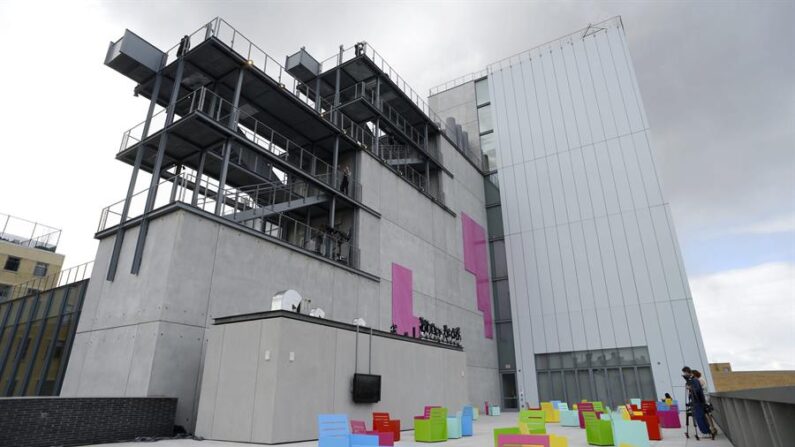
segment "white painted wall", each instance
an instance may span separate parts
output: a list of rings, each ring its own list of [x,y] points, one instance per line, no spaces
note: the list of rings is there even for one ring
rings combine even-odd
[[[489,67],[489,84],[498,150],[498,168],[505,233],[520,389],[530,403],[538,400],[534,354],[648,345],[658,395],[674,390],[676,398],[685,400],[680,371],[684,364],[708,373],[709,369],[670,213],[664,200],[649,141],[648,126],[621,23],[618,19],[585,38],[579,35],[556,41]]]

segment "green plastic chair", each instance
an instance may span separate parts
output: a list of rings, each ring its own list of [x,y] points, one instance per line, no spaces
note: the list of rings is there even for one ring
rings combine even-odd
[[[545,422],[546,416],[544,410],[520,410],[519,419],[519,424],[522,434],[546,434],[546,429]]]
[[[447,409],[436,407],[431,409],[428,418],[415,418],[414,423],[414,433],[415,441],[420,442],[442,442],[448,440],[447,421]]]
[[[605,412],[605,408],[602,401],[594,401],[590,403],[594,404],[593,405],[594,411],[603,413]]]
[[[499,435],[506,434],[512,435],[517,434],[521,434],[519,427],[503,427],[501,428],[496,428],[493,430],[494,436],[494,447],[498,447],[498,439]]]
[[[582,413],[585,423],[587,444],[601,446],[610,446],[614,445],[612,425],[610,420],[600,420],[595,412],[586,411]]]

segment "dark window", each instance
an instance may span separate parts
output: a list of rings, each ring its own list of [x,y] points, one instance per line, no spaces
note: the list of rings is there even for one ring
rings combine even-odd
[[[0,284],[0,301],[7,299],[10,297],[11,290],[11,286],[10,285]]]
[[[42,277],[47,275],[48,268],[48,264],[46,263],[41,262],[37,262],[33,272],[34,276]]]
[[[5,270],[10,271],[18,271],[20,265],[21,259],[17,257],[9,256],[6,261],[4,268]]]

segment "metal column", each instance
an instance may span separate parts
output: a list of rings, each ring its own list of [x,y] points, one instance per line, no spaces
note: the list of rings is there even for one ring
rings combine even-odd
[[[139,271],[149,223],[148,215],[154,206],[157,193],[165,150],[169,134],[167,128],[172,124],[175,112],[175,105],[179,95],[184,67],[184,56],[180,56],[177,67],[164,125],[164,130],[160,138],[157,155],[155,161],[152,171],[152,177],[145,207],[139,229],[139,233],[132,264],[131,273],[137,275]]]
[[[207,154],[207,150],[202,150],[200,156],[199,165],[195,181],[193,193],[191,201],[191,206],[197,206],[198,202],[198,196],[199,192],[205,164]]]
[[[222,206],[225,200],[224,192],[230,157],[232,144],[229,138],[225,142],[223,152],[223,162],[220,174],[218,192],[216,199],[216,206],[214,212],[216,215],[220,215],[222,211]]]
[[[123,225],[126,221],[128,216],[131,200],[137,182],[137,178],[145,149],[143,144],[139,144],[128,189],[119,224],[117,230],[112,253],[106,278],[109,282],[114,280],[125,232]],[[144,141],[148,136],[150,126],[162,81],[162,73],[159,71],[156,76],[149,107],[143,129],[142,134],[141,141]]]

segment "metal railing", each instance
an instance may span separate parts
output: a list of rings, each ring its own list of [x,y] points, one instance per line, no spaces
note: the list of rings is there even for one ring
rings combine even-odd
[[[32,221],[6,214],[0,213],[0,241],[8,242],[17,245],[54,252],[56,250],[61,234],[61,230]]]
[[[464,84],[468,82],[476,81],[487,76],[488,74],[488,70],[483,68],[482,70],[467,74],[459,77],[447,82],[440,84],[429,89],[429,97]]]
[[[409,98],[411,102],[429,118],[436,126],[439,131],[444,132],[449,139],[454,142],[457,150],[480,169],[482,169],[482,155],[471,150],[467,151],[462,150],[456,138],[456,130],[452,127],[435,112],[430,107],[425,100],[410,87],[372,46],[363,41],[360,45],[354,45],[320,62],[322,74],[341,64],[360,56],[366,56]]]
[[[283,135],[256,119],[252,113],[243,110],[211,91],[202,87],[178,100],[175,104],[175,109],[183,111],[183,116],[175,119],[172,125],[177,124],[179,120],[192,113],[198,112],[226,127],[230,128],[250,142],[294,167],[356,200],[361,198],[361,186],[353,180],[352,175],[348,175],[348,183],[344,186],[345,170],[337,168],[336,173],[331,164],[321,159]],[[241,147],[233,148],[237,163],[253,172],[266,176],[267,170],[275,168],[269,161]],[[140,143],[145,121],[124,132],[121,147],[122,151]],[[149,136],[161,130],[165,125],[165,109],[153,116],[149,132]],[[220,146],[216,150],[220,156]]]
[[[46,291],[58,287],[84,280],[90,277],[93,270],[94,261],[90,261],[43,277],[37,278],[12,286],[11,290],[6,301],[23,297],[37,292]]]
[[[350,235],[328,228],[317,228],[275,210],[276,205],[290,201],[298,201],[323,192],[318,188],[305,182],[299,182],[294,185],[253,185],[241,188],[225,188],[220,193],[216,183],[204,182],[197,185],[193,173],[181,173],[172,175],[159,183],[154,210],[175,202],[180,202],[215,215],[216,206],[220,202],[220,217],[255,230],[268,236],[279,239],[291,245],[299,247],[346,265],[354,267],[358,266],[358,249],[352,246]],[[100,232],[120,224],[125,200],[121,200],[103,209],[101,213],[97,231]],[[143,215],[148,188],[133,194],[128,214],[128,220]],[[199,190],[197,201],[193,201],[194,191],[198,186]],[[242,214],[249,211],[250,219]]]
[[[728,439],[737,447],[755,447],[760,446],[783,447],[795,445],[795,427],[792,423],[795,419],[795,386],[787,386],[714,393],[710,395],[710,402],[714,409],[712,415]]]

